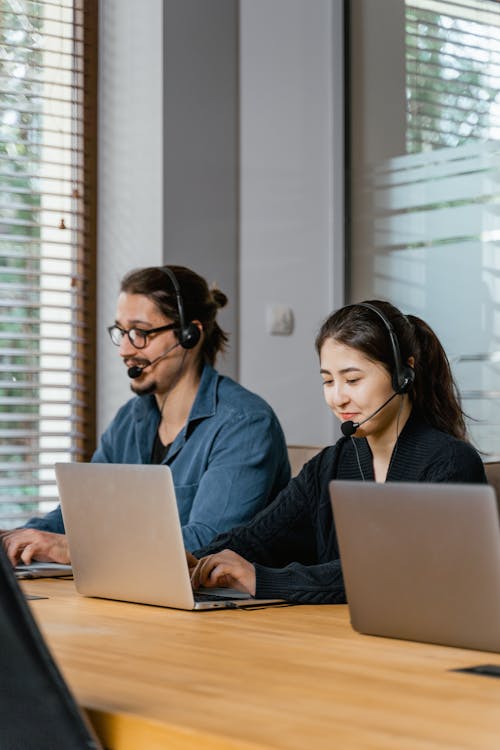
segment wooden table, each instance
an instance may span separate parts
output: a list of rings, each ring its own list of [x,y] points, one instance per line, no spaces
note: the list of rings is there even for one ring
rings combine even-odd
[[[22,583],[26,592],[47,597],[29,603],[59,665],[79,703],[86,709],[104,744],[113,750],[186,750],[272,749],[407,750],[500,748],[500,679],[453,672],[453,668],[488,663],[500,664],[500,655],[364,636],[350,629],[347,607],[323,605],[231,611],[189,612],[81,597],[75,591],[71,580],[41,580]]]

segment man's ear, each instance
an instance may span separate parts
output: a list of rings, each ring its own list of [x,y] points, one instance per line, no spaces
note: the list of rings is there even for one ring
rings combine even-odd
[[[203,325],[200,321],[195,319],[189,322],[189,325],[196,334],[196,343],[186,348],[192,349],[196,351],[200,348],[200,343],[202,342],[204,334],[204,330]]]
[[[204,329],[203,325],[200,321],[195,319],[192,322],[198,329],[200,332],[200,340],[204,333]]]

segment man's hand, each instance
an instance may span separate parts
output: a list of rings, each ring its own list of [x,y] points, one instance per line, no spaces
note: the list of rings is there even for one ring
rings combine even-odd
[[[208,587],[227,587],[248,593],[255,597],[256,585],[256,575],[254,566],[242,557],[230,550],[225,550],[205,557],[200,560],[191,574],[191,579],[193,590],[201,586]]]
[[[190,576],[191,576],[198,563],[198,558],[196,558],[193,554],[186,550],[185,550],[188,567],[189,572]]]
[[[1,531],[1,540],[8,557],[13,566],[21,562],[28,564],[33,560],[44,562],[70,563],[69,549],[65,535],[52,533],[29,528]]]

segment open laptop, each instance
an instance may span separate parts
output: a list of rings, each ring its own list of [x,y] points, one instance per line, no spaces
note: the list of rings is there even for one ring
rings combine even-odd
[[[28,564],[19,563],[14,567],[16,578],[21,579],[29,579],[53,577],[72,577],[72,565],[47,562],[32,562]]]
[[[500,652],[500,529],[495,491],[489,485],[355,482],[334,480],[329,485],[352,628],[362,633],[489,651]]]
[[[166,465],[141,465],[86,463],[55,463],[55,470],[76,588],[83,595],[191,610],[200,610],[256,606],[273,603],[279,600],[258,600],[247,594],[231,589],[209,589],[193,594],[187,564],[171,471]]]

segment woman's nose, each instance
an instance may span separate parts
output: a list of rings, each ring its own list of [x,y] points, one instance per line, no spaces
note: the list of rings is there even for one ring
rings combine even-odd
[[[340,406],[345,404],[350,400],[346,392],[345,388],[343,384],[339,384],[334,386],[332,394],[333,402],[336,406]]]

